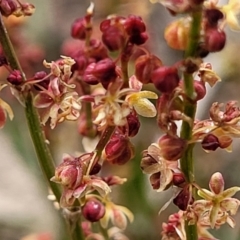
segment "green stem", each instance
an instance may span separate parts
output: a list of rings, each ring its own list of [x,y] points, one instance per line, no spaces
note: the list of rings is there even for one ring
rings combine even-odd
[[[40,120],[37,111],[34,107],[32,101],[32,96],[30,92],[28,92],[23,96],[24,98],[26,107],[25,112],[30,132],[35,148],[38,158],[40,165],[53,193],[58,201],[60,200],[61,192],[58,186],[54,183],[49,180],[54,175],[55,169],[53,160],[45,139],[41,126]],[[2,17],[1,15],[0,22],[0,41],[9,64],[12,69],[20,71],[25,81],[26,81],[25,75],[20,65],[10,39],[6,28],[3,21]]]
[[[35,149],[42,171],[44,174],[53,193],[58,201],[59,203],[61,195],[61,191],[57,184],[49,180],[54,176],[55,168],[54,163],[49,149],[46,143],[46,140],[41,125],[38,113],[36,109],[33,105],[32,98],[32,94],[28,93],[25,100],[26,107],[25,108],[25,112],[30,132]]]
[[[55,168],[53,159],[47,144],[40,120],[39,115],[36,109],[33,104],[33,99],[32,94],[28,89],[23,93],[19,92],[20,95],[21,93],[25,103],[25,113],[28,123],[29,129],[38,159],[40,165],[44,175],[46,178],[50,187],[58,202],[60,201],[61,191],[59,187],[54,183],[50,181],[51,177],[54,176]],[[18,70],[20,71],[24,81],[27,81],[24,73],[19,62],[13,47],[6,28],[3,21],[2,15],[0,13],[0,41],[7,60],[10,66],[14,70]],[[79,220],[75,228],[71,233],[71,238],[74,240],[83,240],[82,231],[80,227]]]
[[[185,59],[191,57],[195,57],[199,41],[201,27],[202,13],[202,6],[200,5],[192,14],[192,21],[189,36],[189,43],[185,53]],[[184,114],[194,120],[196,111],[196,104],[194,101],[194,94],[195,94],[194,87],[194,80],[191,74],[184,73],[184,86],[186,97],[184,104]],[[194,182],[194,169],[193,152],[194,144],[189,144],[180,161],[181,170],[182,170],[187,180],[190,184]],[[196,224],[194,225],[189,225],[187,221],[185,227],[186,232],[187,240],[197,240],[198,238],[197,228]],[[192,136],[192,127],[188,122],[183,122],[181,129],[181,138],[186,140],[190,140]],[[193,196],[196,197],[195,191],[193,189]],[[193,101],[189,101],[189,99],[193,100]]]

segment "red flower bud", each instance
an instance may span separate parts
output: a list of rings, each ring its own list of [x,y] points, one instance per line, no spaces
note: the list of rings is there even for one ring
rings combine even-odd
[[[79,39],[84,40],[86,37],[88,29],[86,27],[87,23],[85,18],[79,18],[77,19],[76,19],[72,25],[71,32],[71,36],[76,39]]]
[[[210,134],[206,135],[202,141],[202,148],[208,151],[215,151],[220,145],[218,138],[214,135],[213,134]]]
[[[160,178],[161,172],[156,172],[158,173],[155,173],[151,175],[149,180],[150,180],[151,185],[154,190],[159,189],[160,187]]]
[[[197,101],[203,99],[205,97],[206,93],[206,88],[204,82],[196,80],[194,80],[194,87],[196,95],[196,96],[195,100]]]
[[[218,23],[218,21],[222,19],[224,16],[222,12],[218,9],[214,8],[210,9],[206,9],[205,12],[205,16],[208,22],[209,27],[217,27]]]
[[[106,160],[114,164],[122,165],[131,160],[134,154],[134,150],[133,146],[127,137],[123,136],[124,135],[115,134],[110,140],[106,146],[105,148],[105,152]]]
[[[157,89],[163,93],[171,93],[178,85],[180,80],[179,77],[177,68],[173,67],[163,66],[164,67],[160,67],[153,72],[151,78],[153,83]]]
[[[103,204],[101,202],[94,198],[90,199],[89,199],[82,208],[82,211],[84,218],[91,222],[96,222],[100,220],[105,214],[105,208]]]
[[[85,71],[83,76],[83,80],[87,83],[91,85],[95,85],[99,83],[99,79],[93,74],[95,66],[96,66],[96,63],[92,63],[88,65]]]
[[[94,175],[100,172],[102,166],[100,166],[102,165],[97,162],[92,168],[90,172],[90,175]]]
[[[47,75],[48,74],[44,71],[38,71],[40,72],[36,72],[33,78],[36,80],[39,80],[45,78]]]
[[[106,48],[102,42],[103,41],[101,41],[97,39],[91,39],[90,42],[90,47],[88,51],[89,57],[95,59],[96,63],[97,62],[103,59],[108,58],[108,53]]]
[[[139,34],[131,35],[129,39],[129,42],[133,44],[140,45],[144,44],[147,40],[148,38],[148,34],[144,32],[144,33]]]
[[[161,172],[156,172],[158,173],[153,173],[150,177],[149,179],[151,184],[152,188],[155,190],[159,189],[161,184]],[[172,186],[172,180],[168,185],[167,184],[163,190],[164,191],[168,189]]]
[[[187,141],[176,136],[175,137],[168,135],[164,135],[164,136],[160,138],[158,143],[160,148],[161,148],[161,151],[163,158],[169,161],[175,161],[179,159],[182,155],[187,145]]]
[[[42,81],[38,82],[37,85],[34,85],[34,88],[39,91],[42,90],[39,86],[39,85],[44,88],[47,89],[48,89],[49,83],[50,83],[50,79],[49,78],[43,79],[47,76],[47,73],[44,71],[39,71],[41,72],[36,72],[34,76],[33,75],[34,80],[38,80],[45,79]]]
[[[182,189],[178,195],[173,199],[173,203],[177,206],[180,208],[178,209],[185,211],[187,209],[188,205],[192,203],[194,199],[193,199],[192,195],[189,190],[189,186],[186,186],[186,187]]]
[[[12,84],[12,85],[16,85],[16,86],[21,84],[23,81],[23,79],[20,71],[18,70],[13,70],[7,78],[8,82]]]
[[[126,31],[128,35],[139,35],[141,33],[146,31],[146,27],[144,22],[143,21],[141,17],[133,15],[131,15],[127,17],[125,23],[124,21],[124,26]]]
[[[2,0],[0,3],[0,11],[3,15],[7,17],[8,16],[9,16],[14,13],[17,9],[18,8],[17,3],[13,0]]]
[[[68,188],[73,189],[77,188],[81,183],[82,179],[82,166],[80,161],[76,158],[74,158],[70,156],[66,156],[64,159],[64,161],[57,167],[55,171],[55,175],[51,180],[55,182],[59,183],[64,186]]]
[[[116,72],[115,71],[116,66],[114,62],[109,58],[106,58],[96,63],[95,68],[94,66],[93,74],[102,84],[105,88],[107,88],[110,82],[114,80],[117,76]]]
[[[224,48],[226,41],[226,35],[224,31],[219,30],[215,28],[209,28],[211,29],[207,29],[205,35],[205,41],[206,47],[209,52],[215,52],[220,51]]]
[[[161,66],[162,66],[162,61],[154,55],[142,55],[136,60],[135,65],[135,75],[138,80],[143,83],[146,84],[151,82],[151,75],[153,71],[154,70]]]
[[[127,134],[129,138],[130,137],[134,137],[138,132],[140,127],[140,124],[138,116],[135,111],[132,111],[127,117],[127,125],[125,126],[119,127],[119,128],[123,134],[123,135]]]
[[[116,51],[122,49],[122,46],[123,48],[125,42],[125,38],[124,34],[122,30],[116,26],[110,26],[107,30],[103,32],[102,39],[103,42],[109,50],[110,51]]]
[[[173,181],[172,179],[173,185],[174,185],[178,187],[184,187],[184,186],[186,183],[186,181],[183,173],[173,173]]]

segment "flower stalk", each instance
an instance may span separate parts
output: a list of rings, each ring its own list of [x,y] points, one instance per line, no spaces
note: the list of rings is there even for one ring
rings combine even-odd
[[[196,51],[198,46],[200,34],[201,27],[202,13],[201,4],[198,10],[192,13],[192,19],[191,26],[189,34],[189,43],[187,48],[185,52],[185,59],[196,56]],[[184,86],[186,97],[184,104],[184,114],[193,120],[195,119],[195,115],[196,111],[197,103],[194,99],[195,92],[194,87],[193,81],[194,81],[192,74],[184,73]],[[186,179],[188,183],[192,184],[194,181],[194,167],[193,152],[194,144],[189,144],[182,157],[180,160],[181,169],[184,174]],[[181,129],[181,138],[186,140],[190,140],[192,136],[192,125],[185,121],[183,121]],[[198,238],[197,229],[196,225],[190,225],[186,222],[185,228],[187,240],[197,240]],[[193,197],[196,197],[196,194],[193,188]]]
[[[27,120],[30,133],[34,146],[38,159],[40,166],[45,177],[52,192],[55,196],[57,201],[60,202],[61,194],[61,190],[59,186],[55,183],[49,180],[54,175],[55,167],[54,162],[45,137],[41,124],[38,112],[37,111],[33,104],[33,98],[31,93],[32,92],[28,91],[23,94],[25,107],[25,115]],[[6,28],[3,21],[2,15],[0,13],[0,41],[4,52],[6,57],[9,64],[12,69],[20,71],[24,81],[26,81],[26,77],[22,69],[15,52],[10,39]],[[84,239],[82,234],[82,230],[80,226],[80,222],[78,222],[73,230],[69,232],[72,240],[79,240]],[[68,220],[66,219],[67,224]]]

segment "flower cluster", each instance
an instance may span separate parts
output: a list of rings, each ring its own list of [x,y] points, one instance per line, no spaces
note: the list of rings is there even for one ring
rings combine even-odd
[[[163,208],[172,202],[181,210],[169,217],[168,222],[162,224],[162,240],[190,240],[189,236],[199,240],[214,240],[208,229],[216,229],[226,223],[233,227],[235,223],[232,217],[237,212],[240,201],[232,197],[240,188],[234,187],[224,190],[224,180],[222,174],[218,172],[213,174],[209,183],[210,191],[200,187],[194,177],[194,165],[193,148],[198,142],[207,153],[221,148],[231,152],[233,138],[240,138],[240,111],[236,101],[230,101],[225,104],[214,102],[209,111],[209,119],[201,120],[195,119],[197,104],[207,93],[206,85],[213,87],[222,79],[214,72],[211,63],[204,62],[204,58],[210,53],[221,51],[226,45],[225,25],[234,30],[240,30],[239,16],[240,10],[239,0],[230,0],[225,6],[219,6],[218,0],[155,0],[165,6],[172,15],[182,14],[180,18],[169,24],[163,34],[170,48],[186,51],[184,57],[171,65],[166,65],[163,60],[143,47],[149,37],[146,31],[146,25],[140,16],[133,15],[125,16],[111,15],[100,23],[100,39],[93,36],[94,29],[93,18],[95,5],[91,3],[84,16],[74,20],[71,29],[71,36],[75,39],[65,43],[62,49],[63,54],[60,59],[51,62],[43,61],[43,65],[50,70],[25,74],[16,61],[12,64],[12,56],[8,56],[4,40],[0,49],[0,66],[4,66],[9,73],[0,89],[8,85],[12,93],[26,108],[29,98],[40,115],[39,130],[41,124],[52,129],[65,121],[74,121],[78,123],[78,131],[83,137],[82,142],[90,140],[95,146],[90,150],[92,144],[88,144],[84,152],[76,156],[65,154],[56,168],[55,173],[51,180],[62,187],[59,205],[70,220],[70,224],[78,226],[75,214],[83,217],[82,227],[85,239],[128,239],[123,233],[128,223],[133,221],[133,215],[126,207],[113,203],[110,196],[113,185],[122,185],[127,179],[111,175],[106,177],[104,169],[108,164],[120,166],[126,164],[136,156],[132,140],[138,133],[141,126],[140,117],[156,118],[159,133],[158,140],[152,143],[143,151],[140,166],[143,172],[148,175],[152,188],[158,193],[174,187],[174,195]],[[0,0],[0,13],[4,16],[30,16],[34,11],[34,6],[17,0]],[[9,105],[0,98],[0,129],[5,124],[7,114],[11,120],[14,116]],[[196,233],[189,233],[191,227],[197,229]],[[102,231],[96,232],[95,222]],[[146,90],[144,84],[149,84],[151,90]],[[48,154],[47,146],[42,154]],[[39,133],[37,143],[42,141]],[[31,65],[24,61],[27,67]]]

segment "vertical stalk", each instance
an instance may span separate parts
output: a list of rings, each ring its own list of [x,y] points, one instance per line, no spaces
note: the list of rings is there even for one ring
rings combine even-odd
[[[35,149],[38,159],[40,165],[43,173],[47,180],[50,187],[58,202],[60,201],[61,191],[57,184],[50,181],[51,177],[54,175],[55,169],[54,162],[50,151],[47,144],[41,124],[40,120],[39,115],[36,109],[33,105],[32,92],[31,94],[30,89],[27,89],[22,92],[18,91],[22,96],[24,100],[25,104],[25,113],[30,133]],[[25,75],[20,65],[17,57],[8,34],[6,27],[5,27],[1,13],[0,14],[0,42],[9,65],[14,70],[18,70],[20,71],[24,81],[26,81]],[[70,234],[70,238],[74,240],[84,240],[80,226],[80,223],[77,223],[75,228]]]
[[[200,5],[192,14],[192,19],[190,31],[189,36],[189,43],[185,53],[185,59],[191,57],[195,57],[199,41],[201,27],[202,13],[202,6]],[[184,114],[194,120],[196,111],[196,104],[194,101],[190,101],[187,99],[193,99],[195,90],[194,92],[193,78],[192,74],[184,73],[184,86],[186,97],[184,104]],[[194,169],[193,152],[194,144],[189,144],[180,161],[181,170],[182,170],[187,180],[190,184],[194,182]],[[198,238],[197,229],[196,225],[190,225],[186,221],[185,226],[187,240],[197,240]],[[183,122],[181,129],[181,138],[186,140],[190,140],[192,136],[192,127],[187,122]],[[192,194],[195,195],[195,190]]]

